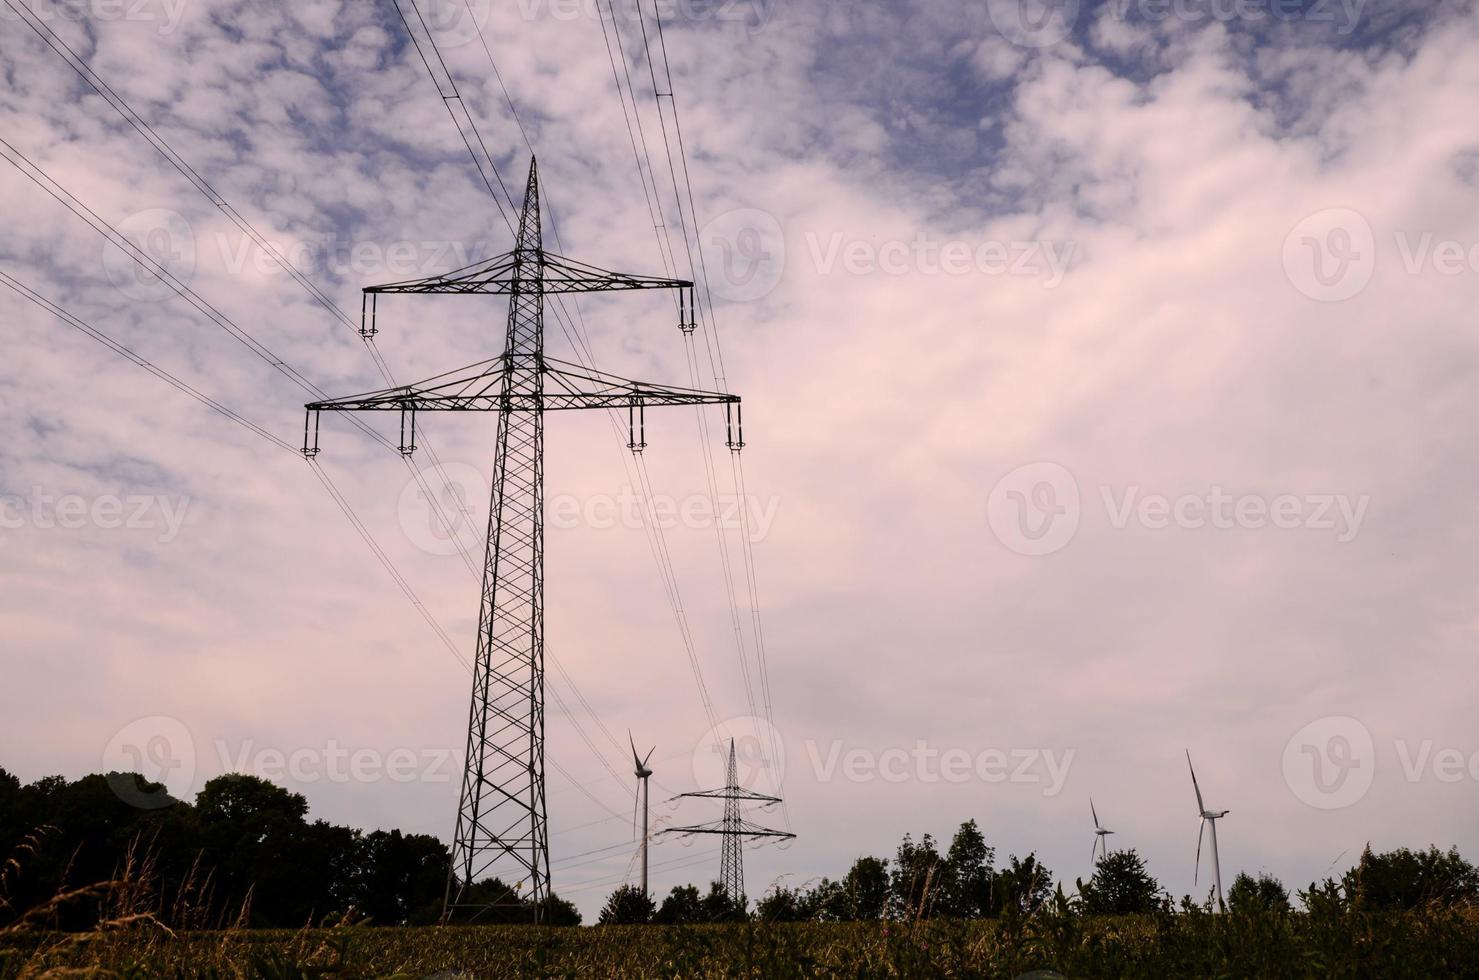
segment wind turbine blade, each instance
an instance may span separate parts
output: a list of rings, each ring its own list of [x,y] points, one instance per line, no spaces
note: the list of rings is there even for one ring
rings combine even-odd
[[[1091,867],[1096,865],[1097,861],[1097,855],[1101,839],[1098,835],[1096,835],[1091,850]]]
[[[1206,824],[1206,820],[1202,819],[1199,823],[1199,831],[1196,855],[1196,864],[1194,870],[1194,887],[1198,882],[1200,857],[1200,853]]]
[[[648,767],[648,763],[652,755],[655,751],[655,745],[642,760],[641,766],[645,771]]]
[[[1091,798],[1090,797],[1091,810],[1091,814],[1093,817],[1094,823],[1096,830],[1100,829],[1100,824]]]
[[[1186,755],[1196,795],[1199,816],[1206,811],[1195,774],[1194,768],[1191,762],[1188,749]]]
[[[630,729],[629,730],[629,743],[630,744],[634,762],[638,769],[642,768]]]

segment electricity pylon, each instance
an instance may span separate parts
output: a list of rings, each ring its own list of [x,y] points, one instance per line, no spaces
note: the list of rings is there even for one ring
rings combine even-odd
[[[689,333],[695,328],[692,281],[615,273],[549,252],[542,245],[537,166],[532,159],[513,251],[443,275],[365,288],[372,309],[365,335],[374,333],[374,305],[379,294],[464,294],[509,296],[503,355],[411,385],[307,404],[304,455],[316,456],[321,412],[399,411],[402,453],[415,450],[415,415],[423,411],[486,411],[498,413],[494,471],[466,753],[444,908],[483,911],[501,897],[469,894],[470,887],[494,876],[526,895],[539,922],[550,891],[545,770],[544,623],[544,412],[558,410],[627,409],[632,451],[644,449],[644,411],[650,406],[723,404],[730,414],[729,446],[742,446],[737,395],[636,382],[545,356],[543,322],[546,295],[644,289],[679,289],[680,328]]]
[[[743,840],[760,838],[793,839],[795,834],[764,827],[744,819],[740,804],[745,801],[770,805],[782,802],[779,798],[742,789],[738,783],[735,742],[731,739],[729,752],[726,785],[721,789],[679,794],[683,798],[724,799],[723,819],[718,823],[669,828],[662,833],[687,834],[713,834],[722,835],[720,884],[733,902],[744,902]]]

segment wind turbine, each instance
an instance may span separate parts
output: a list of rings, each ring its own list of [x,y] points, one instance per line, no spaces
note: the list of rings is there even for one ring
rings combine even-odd
[[[648,781],[652,773],[647,764],[656,748],[651,749],[645,757],[639,757],[629,730],[629,740],[632,750],[636,776],[639,782],[640,796],[640,805],[642,813],[642,831],[640,841],[641,875],[641,889],[644,896],[648,895],[648,850],[649,836],[648,803],[649,798]],[[638,801],[634,799],[634,833],[636,828],[636,808]]]
[[[1095,828],[1095,839],[1091,854],[1091,864],[1095,862],[1093,854],[1098,853],[1103,858],[1107,858],[1107,837],[1115,832],[1100,825],[1091,797],[1090,802]]]
[[[1210,826],[1211,853],[1217,911],[1225,911],[1220,873],[1220,867],[1216,828],[1216,821],[1227,815],[1231,811],[1225,810],[1217,811],[1206,809],[1189,755],[1187,750],[1187,759],[1195,792],[1200,820],[1197,850],[1196,869],[1194,873],[1194,886],[1199,872],[1202,841],[1204,831]]]

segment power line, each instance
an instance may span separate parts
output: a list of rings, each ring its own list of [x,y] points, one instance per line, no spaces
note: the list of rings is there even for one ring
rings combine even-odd
[[[330,298],[288,260],[233,206],[218,192],[104,80],[69,46],[37,17],[23,2],[19,8],[12,0],[3,1],[24,20],[32,30],[172,165],[185,178],[248,236],[321,305],[350,330],[356,329],[353,320]],[[455,533],[445,511],[420,473],[402,453],[402,461],[450,537]],[[395,385],[393,374],[371,338],[364,335],[362,323],[359,335],[376,366],[388,384]],[[461,497],[453,492],[446,472],[423,428],[422,443],[431,457],[434,469],[449,494],[462,505]],[[474,575],[478,574],[466,552],[459,548],[459,556]],[[566,681],[582,702],[589,704],[566,673]],[[580,726],[579,720],[570,716],[587,745],[591,744]],[[597,758],[610,770],[609,762],[598,752]],[[463,504],[462,513],[471,523],[471,516]]]

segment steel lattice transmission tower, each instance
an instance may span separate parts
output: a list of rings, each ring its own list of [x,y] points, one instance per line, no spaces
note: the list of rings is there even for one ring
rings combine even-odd
[[[722,835],[720,883],[732,901],[743,902],[745,896],[743,868],[743,844],[746,839],[793,839],[795,834],[761,826],[745,819],[741,807],[742,802],[753,802],[769,805],[782,803],[780,798],[746,790],[739,785],[735,744],[731,738],[727,766],[726,785],[721,789],[679,794],[684,798],[722,799],[724,803],[723,818],[717,823],[670,828],[662,833]]]
[[[545,765],[544,629],[544,414],[554,410],[627,409],[632,451],[644,449],[644,411],[649,406],[723,404],[730,413],[729,446],[742,446],[737,395],[636,382],[545,356],[543,322],[546,296],[572,293],[649,289],[679,290],[680,328],[693,331],[694,294],[692,281],[615,273],[546,251],[542,243],[537,167],[532,158],[514,251],[446,274],[365,288],[370,320],[361,333],[373,335],[378,295],[394,293],[496,295],[509,297],[503,355],[411,385],[307,404],[304,454],[316,456],[321,412],[394,411],[401,413],[401,452],[415,450],[415,415],[422,411],[485,411],[498,413],[494,470],[466,752],[444,913],[460,908],[483,910],[500,898],[469,895],[469,887],[496,876],[532,904],[538,922],[550,893]]]

